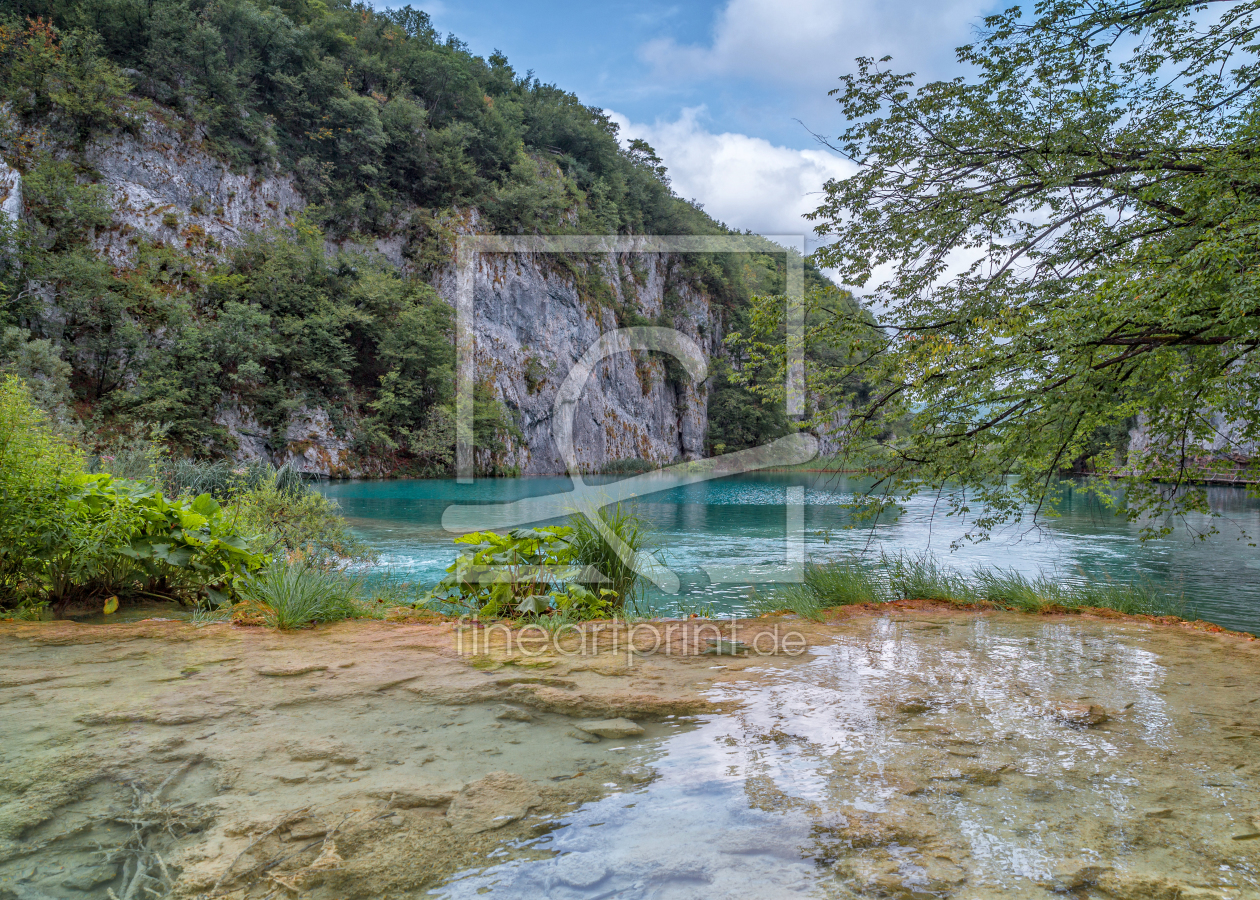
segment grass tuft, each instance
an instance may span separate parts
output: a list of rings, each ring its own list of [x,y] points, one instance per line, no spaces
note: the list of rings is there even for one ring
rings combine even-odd
[[[632,563],[648,550],[648,529],[646,521],[630,507],[619,502],[599,509],[597,514],[609,531],[623,543],[633,555],[628,565],[603,538],[594,524],[585,515],[577,514],[571,516],[568,524],[575,530],[569,540],[573,553],[573,563],[578,566],[591,567],[608,579],[608,583],[600,582],[599,586],[616,591],[618,608],[625,608],[627,604],[634,605],[639,598],[640,588],[639,575]]]
[[[314,624],[354,618],[374,618],[379,615],[373,608],[359,600],[360,579],[340,571],[323,569],[300,564],[274,565],[239,587],[246,609],[252,608],[267,626],[283,629],[301,628]]]
[[[759,613],[788,612],[819,621],[826,609],[846,605],[894,600],[934,600],[963,605],[983,604],[1031,613],[1054,611],[1074,612],[1089,608],[1106,609],[1129,615],[1186,616],[1185,598],[1170,593],[1149,582],[1065,581],[1042,575],[1031,577],[1013,570],[980,568],[968,575],[946,567],[928,555],[902,554],[882,557],[877,565],[853,559],[807,564],[803,584],[789,585],[752,597],[752,609]]]

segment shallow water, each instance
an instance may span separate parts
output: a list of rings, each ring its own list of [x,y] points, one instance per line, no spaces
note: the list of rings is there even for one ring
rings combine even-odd
[[[157,896],[263,898],[539,897],[674,900],[705,897],[978,897],[1260,898],[1260,650],[1255,642],[1123,623],[958,612],[896,610],[819,627],[797,622],[811,648],[798,658],[627,657],[457,658],[451,629],[350,624],[294,636],[216,626],[198,632],[176,623],[84,629],[60,624],[0,627],[0,898],[61,899],[119,893],[143,864]],[[643,723],[641,736],[591,741],[574,728],[619,712]],[[675,712],[703,700],[715,705],[693,716]]]
[[[1032,619],[873,619],[815,652],[808,665],[762,671],[754,683],[715,687],[713,696],[741,703],[733,715],[704,717],[696,730],[663,740],[652,785],[590,803],[532,846],[556,854],[553,858],[505,862],[454,881],[436,896],[691,898],[722,896],[853,896],[1045,897],[1047,888],[1091,897],[1096,887],[1111,896],[1260,897],[1260,705],[1254,653],[1245,662],[1207,642],[1082,623],[1041,624]],[[1110,719],[1092,727],[1064,719],[1081,713],[1074,704],[1105,707]]]
[[[948,564],[966,571],[978,566],[1013,568],[1026,574],[1055,573],[1068,582],[1087,577],[1125,582],[1146,578],[1185,598],[1187,615],[1201,617],[1226,627],[1260,633],[1260,557],[1238,534],[1260,535],[1260,504],[1239,488],[1210,488],[1210,502],[1223,517],[1215,523],[1222,534],[1203,543],[1182,526],[1170,538],[1140,542],[1138,526],[1119,518],[1079,491],[1069,491],[1057,517],[995,533],[990,541],[949,549],[966,531],[965,523],[945,515],[932,496],[916,497],[898,519],[862,529],[848,529],[844,505],[860,482],[839,476],[816,474],[753,474],[682,486],[662,476],[655,479],[664,489],[639,498],[638,508],[651,522],[660,556],[681,578],[681,591],[675,596],[650,588],[645,603],[665,615],[709,609],[718,615],[747,613],[747,585],[711,583],[706,569],[743,564],[774,566],[784,564],[788,489],[803,489],[806,551],[811,559],[826,559],[857,552],[932,552]],[[540,478],[482,479],[465,486],[448,479],[326,483],[321,490],[341,504],[358,535],[381,552],[382,563],[401,575],[431,585],[456,556],[451,534],[442,529],[442,514],[452,504],[491,504],[569,491],[567,478]],[[1190,529],[1202,529],[1207,523],[1200,516],[1189,521]]]

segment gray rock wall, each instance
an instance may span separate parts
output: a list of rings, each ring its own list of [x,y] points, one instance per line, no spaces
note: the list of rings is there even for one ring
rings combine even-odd
[[[97,248],[119,261],[130,255],[129,237],[135,232],[181,247],[198,254],[214,254],[217,246],[239,244],[249,233],[290,222],[306,205],[289,176],[252,169],[236,174],[206,150],[196,132],[186,141],[177,130],[156,119],[148,119],[139,138],[124,134],[88,147],[85,156],[111,190],[116,228],[98,236]]]
[[[645,319],[657,321],[663,312],[669,266],[678,260],[647,254],[637,260],[609,255],[601,260],[600,276],[614,297],[613,303],[599,303],[581,295],[572,277],[544,255],[482,256],[477,265],[474,291],[476,380],[487,383],[516,415],[524,440],[513,444],[507,462],[527,474],[545,474],[565,471],[552,436],[555,394],[577,360],[605,333],[619,328],[613,305],[636,310]],[[574,434],[579,467],[585,471],[598,470],[613,460],[642,459],[661,464],[703,457],[707,415],[707,387],[683,378],[671,383],[663,356],[636,351],[615,354],[599,364],[587,383],[575,415]],[[715,331],[707,297],[684,288],[669,322],[708,351]],[[437,281],[440,292],[453,302],[454,274],[449,272]]]

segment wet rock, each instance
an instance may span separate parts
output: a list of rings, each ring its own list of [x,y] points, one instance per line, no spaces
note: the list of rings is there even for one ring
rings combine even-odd
[[[1057,892],[1066,892],[1077,891],[1083,888],[1095,885],[1104,874],[1111,871],[1110,867],[1097,865],[1096,863],[1070,860],[1063,862],[1056,866],[1049,882],[1045,886]]]
[[[1104,707],[1097,705],[1092,705],[1081,703],[1058,703],[1053,709],[1053,714],[1056,719],[1067,724],[1079,727],[1093,727],[1108,721],[1109,717]]]
[[[702,655],[736,655],[745,654],[751,651],[752,647],[742,642],[723,639],[708,639],[709,647],[704,651]]]
[[[584,732],[612,739],[617,739],[638,736],[644,734],[644,728],[629,719],[621,718],[578,723],[576,727]]]
[[[499,828],[519,819],[542,800],[535,786],[518,775],[505,772],[494,772],[464,787],[452,800],[446,814],[446,820],[454,831],[461,834],[475,834]]]
[[[569,736],[585,743],[597,743],[602,739],[598,736],[575,728],[566,733]]]
[[[933,708],[928,700],[921,698],[910,698],[896,705],[896,712],[908,715],[918,715],[929,711]]]
[[[525,710],[508,706],[500,706],[496,711],[495,718],[501,720],[527,722],[533,720],[533,715],[529,712]]]
[[[401,809],[411,809],[423,807],[437,807],[449,803],[456,795],[456,791],[420,786],[414,787],[401,787],[369,792],[368,796],[377,799],[385,800],[390,808]]]
[[[328,670],[328,665],[309,664],[307,665],[275,666],[255,667],[254,672],[259,675],[266,677],[293,677]]]
[[[61,882],[62,886],[74,890],[88,892],[115,879],[119,872],[117,864],[81,868],[75,871],[67,878]]]
[[[149,754],[167,754],[183,746],[187,742],[184,738],[177,736],[171,736],[154,742],[149,745],[148,750]]]
[[[1099,890],[1114,900],[1221,900],[1221,895],[1215,891],[1192,886],[1183,882],[1165,878],[1134,875],[1109,870],[1102,873],[1097,879],[1096,883]]]
[[[640,784],[648,783],[655,779],[656,771],[646,766],[629,766],[622,770],[622,775],[633,783]]]
[[[327,825],[314,819],[304,819],[291,825],[287,838],[291,841],[305,841],[324,836],[328,831]]]
[[[996,770],[979,768],[970,769],[963,773],[963,780],[970,784],[980,786],[995,786],[1001,783],[1000,771]]]
[[[569,853],[556,860],[551,871],[555,882],[572,888],[587,889],[593,887],[606,877],[608,870],[607,865],[589,853]]]
[[[789,860],[800,859],[800,851],[796,843],[789,838],[766,830],[749,828],[740,828],[722,834],[715,842],[716,849],[721,853],[736,855],[767,855]]]
[[[316,741],[307,743],[291,742],[286,746],[286,750],[291,760],[300,762],[329,761],[346,765],[352,765],[359,762],[359,755],[343,745],[324,741]]]
[[[562,688],[576,688],[576,683],[572,680],[551,676],[515,676],[496,679],[493,684],[498,687],[510,687],[516,685],[539,685]]]
[[[206,710],[190,709],[178,710],[124,709],[98,713],[87,713],[76,717],[75,721],[81,724],[92,726],[123,724],[138,724],[143,723],[167,726],[192,724],[221,717],[227,714],[227,710]]]

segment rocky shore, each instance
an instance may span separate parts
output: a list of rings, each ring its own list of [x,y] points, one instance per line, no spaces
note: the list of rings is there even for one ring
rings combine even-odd
[[[1260,897],[1260,645],[1243,637],[1152,623],[907,606],[853,612],[826,624],[771,618],[720,626],[698,621],[641,625],[628,652],[625,631],[545,636],[506,651],[504,634],[440,623],[350,622],[296,633],[151,620],[127,625],[0,624],[0,898],[311,897],[497,896],[735,896],[729,890],[821,897],[1044,897],[1050,891],[1114,898]]]

